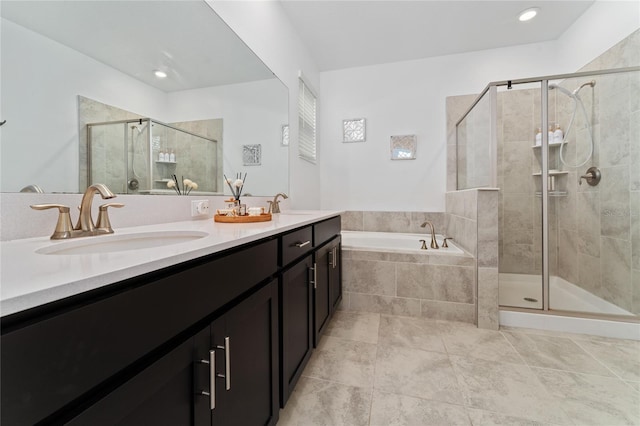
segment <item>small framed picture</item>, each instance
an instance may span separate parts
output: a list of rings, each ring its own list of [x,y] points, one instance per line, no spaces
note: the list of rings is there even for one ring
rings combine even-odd
[[[261,165],[261,144],[254,144],[252,145],[243,145],[243,166],[256,166]]]
[[[402,135],[400,136],[391,136],[390,144],[391,160],[411,160],[416,159],[417,140],[416,135]]]

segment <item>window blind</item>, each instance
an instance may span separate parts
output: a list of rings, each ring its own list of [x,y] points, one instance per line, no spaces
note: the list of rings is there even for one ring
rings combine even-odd
[[[299,121],[299,157],[315,164],[317,159],[316,142],[317,105],[317,98],[300,77],[299,82],[298,113]]]

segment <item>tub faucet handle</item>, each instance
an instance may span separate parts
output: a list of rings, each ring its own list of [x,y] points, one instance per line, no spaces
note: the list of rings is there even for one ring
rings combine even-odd
[[[448,248],[447,240],[450,240],[454,238],[451,237],[446,237],[443,239],[442,248]]]
[[[422,240],[418,240],[422,243],[421,248],[422,250],[426,250],[428,249],[426,244],[426,240],[420,239]]]

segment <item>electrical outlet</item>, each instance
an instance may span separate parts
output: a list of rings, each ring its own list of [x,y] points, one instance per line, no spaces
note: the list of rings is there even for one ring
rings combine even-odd
[[[209,200],[195,200],[191,201],[191,217],[207,215],[209,214]]]

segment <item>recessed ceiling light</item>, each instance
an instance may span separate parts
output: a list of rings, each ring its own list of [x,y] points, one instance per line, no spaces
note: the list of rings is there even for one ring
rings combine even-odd
[[[162,79],[167,77],[167,73],[163,71],[159,70],[155,70],[154,73],[154,75],[158,78]]]
[[[539,8],[535,7],[524,10],[518,16],[519,21],[523,22],[528,21],[532,19],[537,15],[540,10]]]

